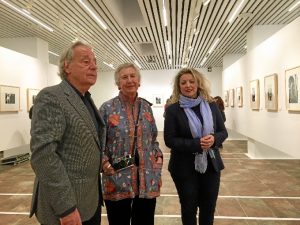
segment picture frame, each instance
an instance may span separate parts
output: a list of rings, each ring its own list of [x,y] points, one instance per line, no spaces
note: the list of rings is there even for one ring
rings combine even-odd
[[[40,90],[38,89],[34,89],[28,88],[27,91],[27,111],[29,112],[30,109],[33,105],[36,97]]]
[[[292,111],[300,111],[300,66],[294,68],[292,68],[285,71],[285,90],[286,102],[286,106],[287,110]]]
[[[225,90],[224,93],[224,106],[227,107],[229,106],[229,94],[227,90]]]
[[[231,107],[234,107],[234,89],[230,89],[229,92],[229,103]]]
[[[260,93],[259,80],[258,79],[250,81],[250,108],[254,110],[258,110],[260,106]]]
[[[3,112],[18,112],[20,109],[20,87],[10,86],[0,85],[0,111]]]
[[[243,90],[242,86],[236,88],[236,93],[237,105],[238,107],[242,107],[243,105]]]
[[[265,108],[270,111],[277,111],[278,109],[278,75],[276,74],[271,74],[273,75],[265,76],[264,79],[264,86],[265,104]]]
[[[162,96],[159,94],[155,94],[153,95],[153,99],[152,103],[153,101],[153,106],[156,107],[162,107],[164,106],[164,102]]]

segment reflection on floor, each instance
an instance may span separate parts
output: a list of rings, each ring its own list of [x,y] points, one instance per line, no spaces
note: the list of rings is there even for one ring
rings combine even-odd
[[[221,150],[226,168],[222,173],[220,193],[218,200],[215,216],[215,225],[300,225],[300,160],[251,160],[245,155],[246,149],[246,142],[242,141],[225,141],[223,150]],[[29,161],[17,166],[0,168],[0,225],[37,225],[38,223],[35,218],[29,220],[28,215],[30,205],[32,188],[34,175],[30,167]],[[161,134],[159,137],[160,146],[165,153],[165,158],[163,173],[163,185],[161,195],[157,201],[155,225],[177,225],[181,224],[180,213],[180,207],[176,190],[167,170],[167,166],[169,157],[169,150],[165,147]],[[102,224],[107,225],[107,221],[105,209],[103,209]]]

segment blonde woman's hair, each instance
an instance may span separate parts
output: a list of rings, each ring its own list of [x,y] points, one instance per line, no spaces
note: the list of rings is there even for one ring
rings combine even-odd
[[[136,72],[138,76],[139,80],[141,80],[140,70],[139,70],[137,66],[136,66],[132,63],[126,63],[119,65],[117,69],[116,69],[114,74],[115,84],[119,87],[120,72],[122,69],[129,68],[133,68]]]
[[[180,79],[183,74],[191,74],[195,79],[198,85],[197,95],[202,97],[204,99],[209,102],[213,102],[213,98],[210,95],[210,86],[209,82],[204,76],[204,75],[195,69],[191,68],[183,68],[177,73],[174,79],[173,90],[171,101],[171,103],[174,103],[179,101],[180,93],[181,95],[180,88]]]

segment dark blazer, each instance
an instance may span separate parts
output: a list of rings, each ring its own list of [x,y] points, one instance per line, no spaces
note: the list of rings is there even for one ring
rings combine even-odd
[[[170,172],[174,172],[183,173],[194,171],[194,163],[195,153],[201,152],[203,151],[200,145],[200,138],[193,138],[189,127],[188,120],[183,108],[180,107],[178,102],[171,105],[166,109],[166,113],[164,125],[164,137],[165,143],[167,147],[171,148],[171,156],[169,164],[169,168]],[[212,112],[214,128],[214,132],[215,142],[213,146],[214,151],[215,155],[215,159],[212,159],[211,161],[215,170],[218,171],[222,170],[224,167],[219,151],[219,150],[216,146],[220,146],[223,142],[228,136],[221,114],[216,104],[214,102],[209,104]],[[210,158],[209,154],[208,156],[209,160]]]
[[[99,203],[99,199],[102,201],[101,189],[100,180],[101,153],[104,148],[104,142],[105,132],[103,120],[97,115],[99,123],[101,138],[95,127],[91,115],[80,97],[75,91],[65,80],[58,85],[43,89],[38,95],[35,102],[31,126],[31,164],[36,176],[34,186],[30,216],[35,213],[40,223],[45,224],[60,224],[59,220],[59,216],[76,207],[79,211],[83,221],[90,219],[94,214]]]

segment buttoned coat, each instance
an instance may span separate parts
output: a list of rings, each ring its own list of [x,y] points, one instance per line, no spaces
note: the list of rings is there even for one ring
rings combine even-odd
[[[104,124],[102,120],[95,110],[100,132],[98,133],[88,110],[80,97],[67,81],[63,81],[58,85],[45,88],[38,95],[35,100],[35,105],[33,112],[31,127],[31,142],[30,144],[32,153],[31,160],[31,164],[36,176],[34,186],[30,216],[35,215],[40,223],[53,225],[60,224],[59,220],[59,216],[71,209],[75,206],[79,211],[82,221],[90,219],[94,215],[99,203],[99,198],[102,203],[101,187],[100,180],[100,167],[102,151],[104,143],[100,139],[105,136]]]
[[[169,171],[173,172],[187,175],[194,171],[194,163],[195,153],[202,153],[203,151],[200,144],[200,138],[193,138],[190,129],[188,119],[183,108],[181,108],[178,102],[171,105],[166,109],[166,113],[164,125],[164,137],[165,143],[171,150],[171,156],[168,167]],[[209,161],[210,159],[215,170],[215,171],[219,172],[220,170],[224,169],[224,165],[220,155],[219,150],[216,146],[220,146],[228,136],[221,114],[215,103],[214,102],[209,104],[212,114],[213,121],[214,133],[215,142],[212,148],[215,154],[215,158],[213,159],[208,155]]]

